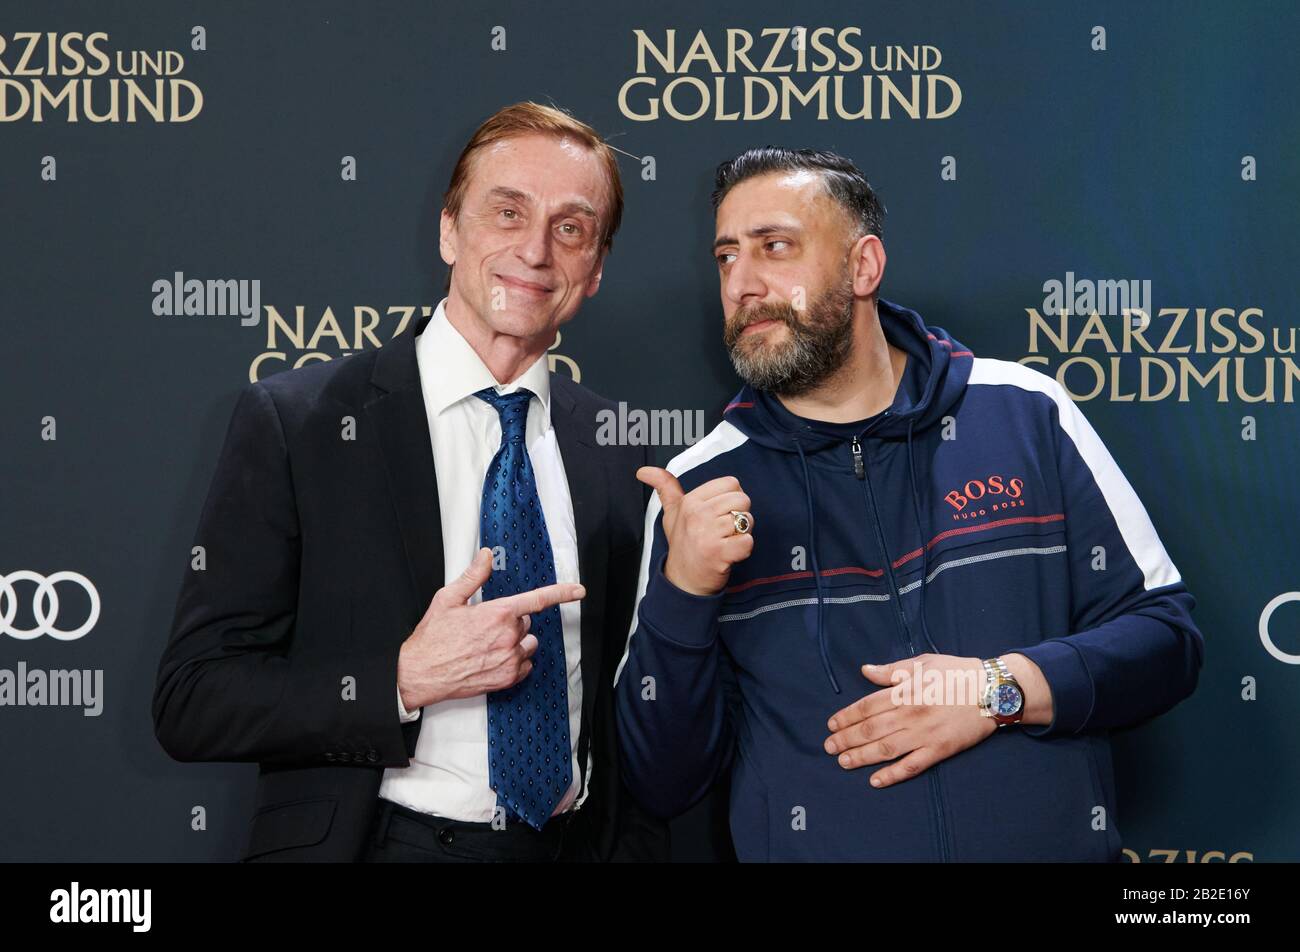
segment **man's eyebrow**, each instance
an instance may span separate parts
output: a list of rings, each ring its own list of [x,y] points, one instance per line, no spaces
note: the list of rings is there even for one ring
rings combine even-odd
[[[490,198],[502,198],[517,201],[521,203],[526,203],[530,201],[530,196],[520,190],[503,186],[497,186],[490,189],[488,194]]]
[[[803,229],[799,226],[791,225],[765,224],[753,227],[745,233],[747,237],[758,238],[770,234],[779,232],[791,234],[801,234]],[[722,235],[717,238],[712,246],[714,250],[725,245],[738,244],[737,239],[729,235]]]
[[[583,215],[594,219],[598,218],[597,212],[588,202],[581,200],[573,200],[562,205],[559,210],[561,212],[571,212]]]
[[[488,194],[489,198],[500,198],[526,204],[531,203],[531,196],[520,190],[504,186],[497,186],[490,189]],[[572,200],[561,206],[558,210],[561,214],[577,213],[594,219],[598,219],[598,214],[589,202],[582,200]]]

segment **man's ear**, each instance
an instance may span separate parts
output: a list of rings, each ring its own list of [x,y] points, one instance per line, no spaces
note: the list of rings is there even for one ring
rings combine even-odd
[[[871,296],[880,285],[886,262],[886,257],[883,244],[877,236],[868,234],[855,241],[850,254],[849,267],[852,278],[855,297],[865,298]]]
[[[440,215],[440,255],[445,264],[450,266],[455,264],[455,223],[448,210],[444,206]]]
[[[594,271],[585,291],[585,295],[588,297],[594,296],[597,292],[603,275],[603,267],[608,251],[608,246],[602,249]]]

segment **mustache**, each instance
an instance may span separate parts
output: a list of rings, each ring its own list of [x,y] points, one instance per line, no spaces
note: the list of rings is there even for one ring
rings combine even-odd
[[[745,329],[754,324],[765,321],[775,321],[786,324],[793,330],[797,329],[798,321],[793,307],[787,303],[760,304],[736,311],[724,329],[724,343],[728,346],[733,345]]]

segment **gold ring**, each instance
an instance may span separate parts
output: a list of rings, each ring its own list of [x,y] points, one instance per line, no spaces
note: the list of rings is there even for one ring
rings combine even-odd
[[[733,519],[734,530],[736,534],[745,534],[749,532],[753,524],[753,519],[750,513],[733,510],[730,513]]]

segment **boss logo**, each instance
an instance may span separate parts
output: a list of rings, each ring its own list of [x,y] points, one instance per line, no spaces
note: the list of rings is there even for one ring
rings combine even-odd
[[[1001,475],[991,475],[985,478],[968,480],[960,489],[953,489],[944,496],[944,500],[957,511],[953,513],[953,519],[966,519],[984,515],[991,511],[1024,506],[1023,492],[1024,484],[1020,477],[1007,478]]]

